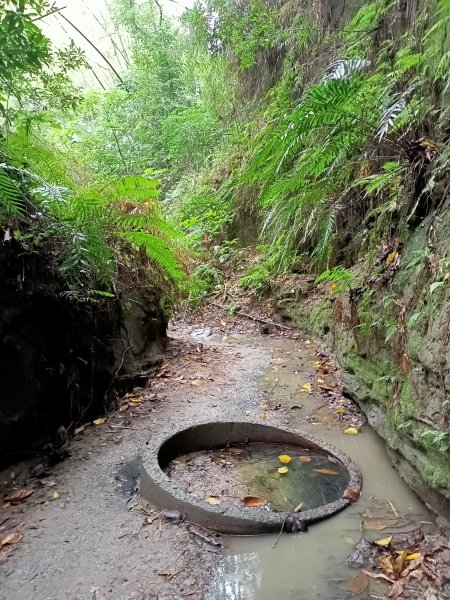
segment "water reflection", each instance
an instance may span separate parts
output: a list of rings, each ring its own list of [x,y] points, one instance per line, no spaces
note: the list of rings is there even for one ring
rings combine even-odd
[[[223,598],[229,600],[248,600],[255,597],[255,593],[260,589],[261,585],[262,570],[260,556],[255,552],[243,554],[233,554],[224,556],[220,563],[210,587],[209,594],[206,595],[205,600],[215,600],[218,598]]]

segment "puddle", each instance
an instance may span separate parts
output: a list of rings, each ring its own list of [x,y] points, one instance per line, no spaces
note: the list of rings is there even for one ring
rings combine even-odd
[[[279,404],[283,406],[280,421],[295,429],[318,435],[348,454],[360,468],[363,476],[363,492],[359,501],[342,512],[324,521],[311,526],[306,534],[283,534],[277,542],[277,536],[229,537],[225,539],[225,554],[213,576],[205,600],[337,600],[351,598],[354,594],[345,590],[342,582],[358,574],[360,570],[346,567],[346,557],[353,552],[361,534],[362,513],[382,503],[391,504],[399,515],[406,518],[401,528],[395,527],[386,519],[386,529],[363,532],[372,541],[400,530],[411,531],[430,520],[429,513],[418,497],[410,490],[391,465],[384,444],[375,431],[366,424],[359,435],[352,436],[343,434],[344,424],[334,418],[324,421],[321,412],[313,412],[325,401],[320,396],[307,394],[297,395],[296,390],[308,381],[315,383],[314,349],[305,349],[301,343],[288,340],[272,340],[274,361],[280,368],[268,367],[263,378],[263,389],[271,391],[264,396],[269,405],[265,410],[271,410]],[[372,579],[369,588],[357,597],[363,600],[387,596],[385,583]],[[290,410],[291,406],[302,404],[300,409]]]
[[[275,443],[249,443],[219,450],[192,453],[178,457],[169,466],[168,473],[175,483],[190,494],[203,498],[214,498],[217,503],[242,506],[242,499],[246,496],[255,496],[265,501],[265,508],[278,512],[293,512],[297,509],[307,510],[335,501],[341,497],[349,481],[349,476],[345,468],[334,459],[321,452],[303,449],[298,446]]]
[[[115,490],[129,497],[133,496],[139,489],[138,481],[142,470],[142,461],[141,457],[137,457],[122,465],[115,477],[115,479],[121,482],[116,486]]]

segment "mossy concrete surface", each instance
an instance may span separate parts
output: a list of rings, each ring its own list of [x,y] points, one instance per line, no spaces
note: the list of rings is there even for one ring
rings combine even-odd
[[[343,368],[344,391],[360,404],[371,423],[395,453],[395,463],[406,480],[436,512],[449,514],[450,510],[450,458],[449,443],[450,421],[450,278],[450,223],[431,214],[408,237],[398,251],[399,265],[391,273],[387,265],[377,278],[370,275],[371,265],[364,266],[368,275],[361,286],[361,263],[354,278],[359,284],[347,292],[332,294],[329,285],[322,284],[308,293],[297,292],[295,278],[289,279],[289,294],[281,285],[275,298],[283,313],[289,316],[295,325],[326,340]],[[299,276],[298,289],[303,285]]]

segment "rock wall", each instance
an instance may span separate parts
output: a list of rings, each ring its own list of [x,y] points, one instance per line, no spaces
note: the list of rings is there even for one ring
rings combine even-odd
[[[360,404],[372,425],[388,444],[394,464],[413,489],[438,513],[450,517],[450,455],[449,444],[450,420],[450,202],[446,201],[411,232],[404,245],[393,239],[391,247],[379,249],[380,253],[377,257],[356,262],[351,269],[352,279],[350,290],[342,292],[331,291],[331,284],[314,285],[314,276],[293,276],[276,291],[278,307],[299,326],[313,332],[326,340],[335,353],[342,367],[345,392]],[[375,270],[378,276],[369,276]]]
[[[74,301],[64,294],[64,285],[52,271],[44,258],[29,253],[21,254],[18,246],[13,241],[2,244],[0,259],[0,280],[3,284],[0,299],[0,463],[12,462],[23,455],[24,451],[32,452],[46,444],[59,445],[58,428],[71,428],[80,419],[87,419],[102,413],[119,376],[148,368],[157,361],[165,341],[166,323],[157,298],[151,291],[145,290],[132,294],[125,300],[102,300],[98,302]]]

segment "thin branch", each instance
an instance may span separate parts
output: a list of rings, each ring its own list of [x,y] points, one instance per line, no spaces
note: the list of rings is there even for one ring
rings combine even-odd
[[[38,17],[31,19],[31,22],[35,22],[46,18],[47,17],[59,12],[65,9],[67,7],[59,7],[61,8],[56,7],[47,13]]]
[[[114,73],[120,82],[120,83],[124,83],[121,77],[115,68],[109,60],[103,53],[85,34],[66,17],[60,12],[60,16],[80,34],[94,49],[103,59],[110,68]]]

